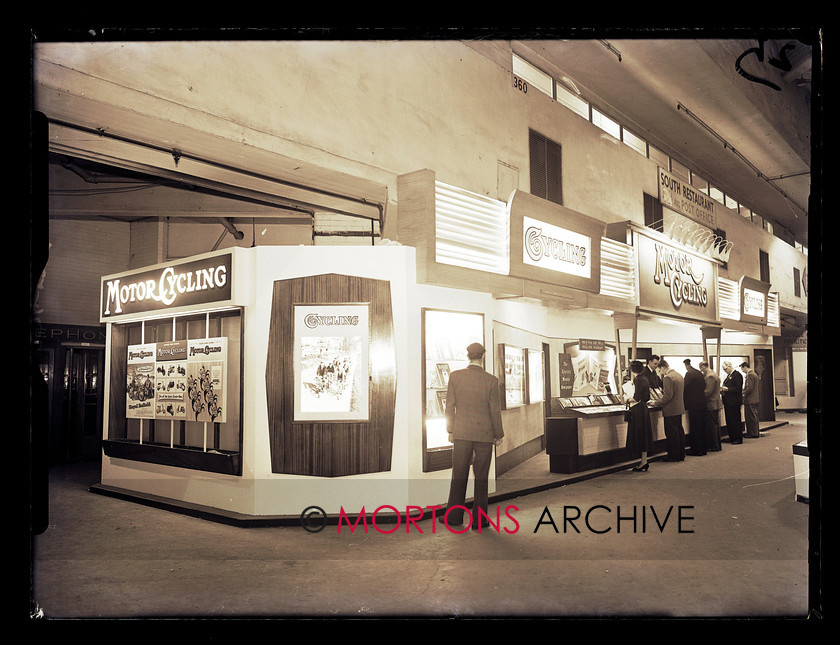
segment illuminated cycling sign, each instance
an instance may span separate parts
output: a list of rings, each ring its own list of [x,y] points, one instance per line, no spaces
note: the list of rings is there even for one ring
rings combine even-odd
[[[180,263],[174,263],[162,267],[117,277],[103,278],[101,290],[101,320],[128,314],[149,312],[183,306],[190,306],[230,300],[231,295],[231,253]]]
[[[524,216],[523,221],[523,262],[529,265],[586,278],[591,277],[591,240],[584,235]]]

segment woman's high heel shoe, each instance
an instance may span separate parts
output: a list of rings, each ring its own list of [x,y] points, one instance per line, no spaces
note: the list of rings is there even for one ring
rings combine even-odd
[[[638,465],[632,468],[633,471],[636,472],[648,471],[649,467],[649,462],[648,462],[643,465]]]

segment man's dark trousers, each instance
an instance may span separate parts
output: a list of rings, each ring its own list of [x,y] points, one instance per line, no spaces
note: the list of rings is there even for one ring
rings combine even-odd
[[[684,460],[686,443],[684,430],[682,424],[682,415],[664,417],[664,427],[666,439],[666,444],[668,455],[668,459],[672,461],[680,461]]]
[[[747,433],[747,437],[754,438],[760,436],[758,407],[757,404],[744,404],[745,425]]]
[[[689,423],[689,441],[691,449],[690,454],[699,456],[707,454],[706,436],[706,409],[689,409],[687,412]]]
[[[493,443],[479,442],[456,439],[453,443],[453,469],[446,519],[447,524],[454,526],[461,525],[463,521],[463,508],[453,508],[457,506],[464,507],[466,491],[471,461],[474,475],[474,501],[472,511],[472,526],[477,528],[480,520],[479,515],[479,508],[483,509],[485,516],[488,511],[489,488],[488,479],[492,455]]]
[[[736,406],[724,406],[724,413],[728,436],[731,444],[739,444],[743,442],[743,428],[741,420],[741,405]]]

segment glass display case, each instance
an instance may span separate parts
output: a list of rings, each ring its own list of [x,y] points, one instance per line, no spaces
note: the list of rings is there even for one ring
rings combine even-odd
[[[194,469],[240,475],[242,438],[240,385],[242,333],[240,309],[234,309],[206,314],[190,314],[114,325],[111,336],[111,366],[112,386],[107,439],[102,442],[107,456]]]
[[[580,414],[589,415],[620,412],[624,412],[626,405],[620,401],[617,395],[608,393],[566,397],[557,397],[552,399],[552,413],[559,414],[575,415]]]
[[[588,339],[581,339],[564,345],[564,354],[567,368],[570,372],[569,377],[572,381],[571,393],[573,396],[617,392],[616,381],[616,352],[614,346],[603,341]]]
[[[449,376],[453,371],[465,368],[469,364],[466,349],[471,343],[478,342],[486,347],[484,337],[484,315],[480,314],[431,309],[423,309],[423,380],[424,386],[423,463],[424,471],[440,470],[451,467],[451,443],[448,439],[445,416],[446,398]]]

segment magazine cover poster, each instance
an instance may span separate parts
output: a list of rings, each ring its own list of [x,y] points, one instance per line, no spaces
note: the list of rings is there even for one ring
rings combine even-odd
[[[225,400],[227,364],[227,337],[192,340],[188,341],[188,348],[186,386],[187,420],[193,421],[222,423],[226,421],[226,404]]]
[[[156,343],[156,363],[155,367],[156,387],[155,419],[163,419],[182,420],[187,418],[187,340]]]
[[[601,344],[596,347],[584,341],[568,343],[563,347],[571,364],[574,376],[573,396],[604,393],[608,385],[611,391],[617,391],[614,380],[616,357],[614,348]]]
[[[126,396],[126,418],[133,419],[154,419],[155,407],[155,343],[150,344],[132,345],[127,347]]]
[[[295,307],[294,330],[294,384],[295,390],[294,421],[367,421],[369,417],[369,313],[367,305],[299,305]]]

